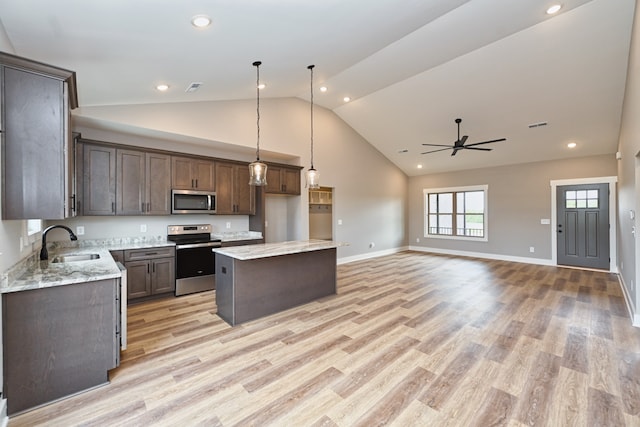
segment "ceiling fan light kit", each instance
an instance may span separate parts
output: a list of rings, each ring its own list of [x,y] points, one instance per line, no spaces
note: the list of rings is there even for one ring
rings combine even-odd
[[[439,147],[447,147],[424,152],[420,154],[426,154],[449,150],[449,149],[453,150],[451,156],[455,156],[458,151],[465,149],[470,150],[486,151],[490,151],[493,149],[481,147],[476,147],[479,145],[483,145],[497,142],[506,141],[506,138],[497,139],[474,143],[469,144],[465,144],[468,138],[468,135],[464,135],[461,139],[460,136],[460,124],[463,120],[460,118],[456,118],[455,121],[457,125],[458,138],[454,143],[454,145],[434,144],[423,143],[422,145],[426,146]]]

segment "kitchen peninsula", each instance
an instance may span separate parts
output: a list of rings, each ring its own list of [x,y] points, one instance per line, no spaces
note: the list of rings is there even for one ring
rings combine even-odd
[[[346,245],[338,242],[319,240],[309,240],[262,244],[247,246],[212,249],[216,254],[216,302],[219,316],[232,326],[294,307],[336,293],[336,263],[337,247]]]

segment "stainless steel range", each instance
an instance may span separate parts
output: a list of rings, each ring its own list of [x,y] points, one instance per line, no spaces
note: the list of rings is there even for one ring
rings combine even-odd
[[[176,243],[176,291],[174,295],[178,296],[215,289],[215,255],[211,249],[217,247],[221,247],[221,241],[217,239],[211,239],[212,228],[210,224],[199,224],[195,225],[169,225],[167,239]]]

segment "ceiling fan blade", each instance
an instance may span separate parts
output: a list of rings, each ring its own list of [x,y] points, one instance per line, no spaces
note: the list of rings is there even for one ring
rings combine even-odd
[[[451,156],[455,156],[458,151],[462,148],[463,148],[465,147],[461,147],[459,148],[454,148],[452,153]]]
[[[486,151],[492,151],[492,149],[488,148],[473,147],[469,146],[464,146],[463,149],[475,150]]]
[[[487,144],[497,142],[506,141],[506,138],[503,138],[499,139],[493,140],[481,142],[469,144],[464,147],[471,147],[473,146]]]
[[[432,144],[424,143],[421,145],[428,146],[445,147],[454,148],[450,145],[440,144]]]
[[[451,147],[446,148],[440,149],[439,149],[426,152],[420,153],[423,154],[427,154],[441,151],[445,151],[451,149]]]
[[[467,139],[468,139],[468,135],[464,135],[460,141],[459,140],[460,144],[460,145],[464,145]]]

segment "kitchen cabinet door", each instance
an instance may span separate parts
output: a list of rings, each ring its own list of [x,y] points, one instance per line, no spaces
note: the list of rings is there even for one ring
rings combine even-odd
[[[116,181],[116,149],[111,147],[89,144],[84,144],[83,149],[83,194],[81,203],[84,215],[115,215]]]
[[[151,293],[155,295],[156,294],[171,292],[175,292],[175,258],[162,258],[160,259],[155,259],[151,261]]]
[[[169,215],[171,210],[170,199],[170,156],[152,152],[117,149],[117,190],[116,215]]]
[[[171,212],[171,157],[167,155],[155,153],[146,153],[145,176],[145,198],[147,205],[144,213],[148,215],[169,215]]]
[[[249,171],[247,165],[236,165],[235,172],[235,192],[236,214],[242,214],[253,215],[255,212],[255,189],[248,184],[249,180]]]
[[[138,298],[151,295],[151,289],[150,260],[143,260],[141,261],[134,261],[126,262],[125,265],[127,272],[127,293],[128,299]]]
[[[300,195],[300,169],[297,167],[284,167],[268,165],[267,174],[267,181],[266,194]]]
[[[74,166],[74,151],[70,128],[70,99],[77,105],[75,90],[71,91],[67,79],[75,78],[74,72],[57,69],[51,71],[47,65],[32,63],[25,59],[0,52],[0,104],[2,120],[0,134],[2,149],[2,219],[62,219],[73,216]]]
[[[216,186],[217,214],[240,214],[253,215],[255,212],[255,189],[248,184],[249,180],[249,173],[247,165],[222,162],[217,162],[216,167]]]
[[[145,153],[137,151],[129,150],[117,149],[116,204],[116,215],[143,215],[146,206],[145,195]]]
[[[215,187],[215,162],[211,160],[198,159],[186,157],[172,156],[172,181],[171,185],[173,189],[201,190],[202,191],[214,191]]]

